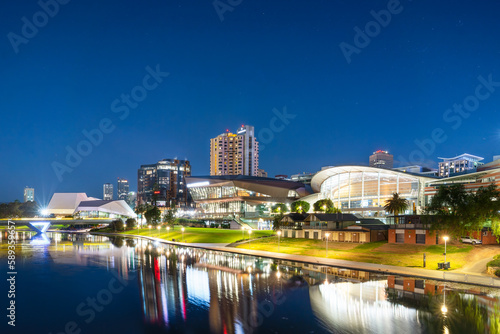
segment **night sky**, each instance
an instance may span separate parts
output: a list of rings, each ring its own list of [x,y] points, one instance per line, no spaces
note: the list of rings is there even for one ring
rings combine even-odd
[[[255,126],[259,141],[266,148],[261,152],[260,165],[270,175],[315,172],[325,165],[367,164],[369,155],[376,149],[389,149],[397,161],[437,166],[438,157],[449,157],[466,152],[484,157],[486,162],[500,152],[500,123],[497,110],[500,103],[500,4],[495,1],[394,1],[356,1],[350,0],[280,1],[246,0],[198,1],[160,0],[128,1],[60,0],[59,8],[47,7],[53,17],[43,14],[37,1],[16,0],[5,2],[0,12],[1,42],[0,91],[1,129],[0,202],[21,200],[24,186],[35,187],[36,201],[47,204],[53,192],[87,192],[89,196],[102,197],[102,183],[116,183],[117,176],[129,179],[132,191],[137,189],[137,170],[141,164],[149,164],[165,158],[189,159],[195,175],[209,175],[209,140],[228,129],[234,132],[242,123]],[[80,161],[71,160],[72,167],[66,162],[67,148],[87,153]],[[94,143],[89,147],[84,134],[100,127],[107,132],[93,137]],[[453,105],[468,103],[468,110],[453,111]],[[376,23],[373,13],[385,10],[378,18],[386,26]],[[285,109],[288,116],[278,120],[276,113],[283,115]],[[428,145],[420,148],[415,141],[422,141]],[[156,78],[144,76],[157,70]]]

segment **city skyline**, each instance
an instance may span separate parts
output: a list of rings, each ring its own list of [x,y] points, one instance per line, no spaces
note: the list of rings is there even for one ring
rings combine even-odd
[[[211,4],[189,4],[178,1],[149,5],[130,3],[71,2],[59,6],[58,12],[21,44],[12,41],[12,33],[22,37],[25,16],[29,22],[42,9],[36,2],[20,1],[10,5],[1,15],[4,38],[0,48],[4,65],[0,72],[5,79],[0,85],[4,94],[0,107],[3,111],[1,155],[8,158],[0,165],[2,191],[0,202],[21,200],[26,183],[36,189],[36,199],[46,203],[54,192],[82,191],[96,196],[102,192],[102,184],[123,176],[135,189],[136,172],[141,164],[170,157],[192,162],[192,175],[209,175],[209,139],[242,124],[253,124],[260,144],[259,163],[271,176],[278,174],[314,173],[323,166],[352,164],[366,165],[367,156],[376,149],[387,150],[394,155],[394,167],[416,158],[437,167],[438,157],[453,157],[465,152],[483,157],[488,161],[499,154],[500,126],[496,120],[496,107],[500,102],[498,62],[500,43],[495,34],[500,25],[495,16],[499,5],[495,3],[403,1],[393,11],[390,21],[385,24],[378,13],[388,8],[388,1],[350,3],[322,1],[313,4],[244,2],[221,15]],[[67,164],[68,149],[89,153]],[[377,33],[368,31],[382,21]],[[87,17],[92,17],[94,24],[89,26]]]

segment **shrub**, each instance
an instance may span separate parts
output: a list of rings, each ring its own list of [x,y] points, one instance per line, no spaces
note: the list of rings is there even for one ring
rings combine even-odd
[[[136,219],[132,218],[128,218],[126,221],[126,226],[128,229],[132,229],[136,227],[137,224]]]

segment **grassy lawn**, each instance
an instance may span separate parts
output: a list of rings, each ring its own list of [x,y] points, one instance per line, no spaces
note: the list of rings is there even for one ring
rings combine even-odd
[[[123,232],[121,234],[141,235],[146,236],[159,237],[170,241],[173,239],[180,242],[195,243],[232,243],[243,239],[243,235],[241,230],[233,230],[210,228],[203,228],[185,227],[184,236],[183,238],[182,235],[181,226],[176,226],[168,232],[164,227],[161,230],[160,235],[157,229],[136,229]],[[264,231],[254,230],[251,235],[252,239],[257,237],[268,236],[272,235],[273,231]],[[244,232],[244,239],[248,239],[248,232]],[[108,232],[114,232],[111,230],[102,230]]]
[[[444,245],[427,246],[423,245],[389,244],[386,241],[362,244],[333,242],[328,242],[328,258],[362,262],[392,265],[407,267],[417,267],[422,268],[423,264],[423,253],[426,253],[426,269],[437,269],[437,262],[443,262]],[[282,253],[313,256],[322,257],[326,257],[326,245],[325,241],[285,238],[281,238],[279,251]],[[460,268],[467,263],[467,258],[474,247],[470,245],[458,244],[456,245],[447,245],[447,261],[449,261],[451,266],[451,270]],[[237,246],[241,248],[277,252],[277,236],[264,239],[256,240],[250,243]]]

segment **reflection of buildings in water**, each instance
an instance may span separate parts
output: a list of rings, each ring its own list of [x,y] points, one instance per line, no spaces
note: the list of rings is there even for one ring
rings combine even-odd
[[[391,304],[386,298],[385,290],[386,286],[386,280],[379,281],[370,281],[361,283],[341,282],[318,285],[310,288],[310,296],[312,309],[315,314],[329,331],[336,331],[360,333],[368,332],[373,333],[389,333],[393,332],[402,333],[414,333],[417,319],[417,311],[404,306]]]
[[[144,314],[148,322],[167,326],[173,321],[181,319],[185,321],[198,319],[187,319],[187,309],[199,308],[208,309],[210,332],[234,333],[239,332],[251,332],[252,324],[252,316],[256,316],[259,298],[268,297],[277,283],[276,275],[270,272],[270,266],[271,260],[259,260],[252,257],[198,250],[188,250],[173,247],[164,255],[138,252],[142,263],[138,277]]]
[[[296,262],[286,261],[281,261],[281,266],[285,278],[289,279],[294,276],[300,276],[310,285],[323,284],[326,278],[329,282],[337,281],[365,282],[371,280],[380,278],[380,275],[364,271],[343,268],[326,266],[322,266],[314,264]]]

